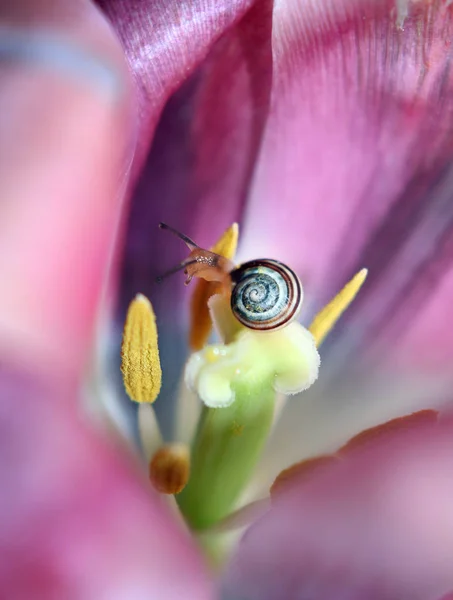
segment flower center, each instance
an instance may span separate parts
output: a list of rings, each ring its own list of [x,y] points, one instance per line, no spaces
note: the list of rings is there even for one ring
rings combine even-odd
[[[159,447],[150,458],[150,480],[157,491],[177,496],[178,505],[186,521],[195,530],[206,529],[229,515],[236,507],[239,498],[250,480],[275,418],[275,402],[277,393],[287,395],[296,394],[310,387],[317,380],[320,364],[319,345],[358,292],[366,277],[366,269],[361,270],[316,317],[308,329],[295,320],[302,301],[302,287],[296,274],[284,265],[272,260],[252,261],[225,273],[219,272],[219,265],[229,265],[234,256],[238,237],[238,226],[233,224],[211,250],[199,250],[207,255],[216,269],[215,280],[197,279],[191,304],[190,342],[195,351],[189,358],[185,372],[185,383],[200,399],[203,406],[190,449],[176,442]],[[154,313],[148,300],[139,294],[131,304],[125,326],[122,349],[122,372],[126,390],[133,401],[150,403],[154,401],[160,389],[161,375]],[[220,343],[206,345],[213,324],[220,338]],[[182,239],[190,242],[191,253],[198,254],[197,245],[181,234]],[[196,276],[205,277],[202,269]],[[138,414],[150,416],[149,411]]]

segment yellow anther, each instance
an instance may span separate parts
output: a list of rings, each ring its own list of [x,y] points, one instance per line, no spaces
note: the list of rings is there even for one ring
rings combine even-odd
[[[319,346],[341,316],[356,296],[364,282],[368,274],[368,270],[364,268],[355,275],[344,287],[315,317],[309,327],[309,330],[315,339],[317,347]]]
[[[171,495],[180,493],[184,488],[188,482],[190,471],[190,455],[189,448],[183,444],[172,444],[160,448],[154,455],[150,463],[149,472],[150,480],[156,490],[161,493]]]
[[[191,314],[189,338],[190,347],[194,350],[200,350],[207,343],[212,327],[212,323],[208,307],[208,302],[209,298],[219,292],[221,286],[216,282],[209,282],[202,279],[198,279],[191,299]],[[235,257],[238,240],[239,229],[237,223],[233,223],[223,234],[217,242],[210,250],[231,260]]]
[[[124,328],[121,355],[121,368],[125,389],[130,398],[137,402],[154,402],[160,391],[162,374],[159,357],[155,314],[149,301],[145,296],[138,294],[132,302],[129,307]]]
[[[239,231],[239,227],[237,223],[233,223],[222,235],[216,243],[211,249],[211,251],[221,255],[231,260],[234,258],[236,252],[238,240]]]

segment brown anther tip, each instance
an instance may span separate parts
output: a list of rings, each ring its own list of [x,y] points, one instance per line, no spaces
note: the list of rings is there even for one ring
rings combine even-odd
[[[160,448],[154,455],[150,463],[149,472],[150,481],[155,489],[162,494],[172,495],[180,493],[184,488],[188,482],[190,471],[190,455],[189,448],[183,444],[170,444]]]

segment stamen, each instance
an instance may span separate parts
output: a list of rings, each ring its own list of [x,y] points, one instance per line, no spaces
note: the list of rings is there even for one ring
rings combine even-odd
[[[190,347],[194,350],[200,350],[207,343],[212,327],[212,323],[208,306],[208,301],[210,297],[220,292],[221,285],[217,282],[212,282],[199,279],[196,284],[191,300],[191,314],[189,338]],[[217,242],[210,250],[232,261],[236,252],[239,230],[237,223],[233,223],[223,234]]]
[[[190,454],[188,446],[181,444],[172,444],[160,448],[154,455],[150,463],[149,474],[151,482],[157,491],[161,493],[170,495],[179,494],[184,488],[188,482],[190,470]]]
[[[156,415],[153,406],[148,403],[141,403],[138,408],[138,413],[137,417],[138,421],[138,432],[143,454],[143,455],[148,465],[153,455],[163,443],[162,437]]]
[[[217,293],[209,298],[208,305],[210,318],[216,332],[225,345],[232,342],[240,332],[244,330],[244,326],[235,317],[231,309],[230,299],[224,294]]]
[[[364,268],[355,275],[344,287],[315,317],[309,327],[309,330],[315,339],[317,347],[319,346],[344,312],[355,298],[367,276],[368,270]]]
[[[162,374],[159,356],[155,315],[150,302],[144,295],[138,294],[132,302],[129,307],[124,328],[121,355],[122,359],[121,368],[125,388],[128,395],[134,402],[154,402],[160,391]]]

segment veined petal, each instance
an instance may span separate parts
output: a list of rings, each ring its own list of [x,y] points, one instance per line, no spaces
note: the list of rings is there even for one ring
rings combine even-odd
[[[273,7],[273,83],[270,109],[243,228],[242,256],[247,259],[265,252],[293,265],[318,307],[340,286],[340,280],[365,265],[370,269],[370,279],[354,310],[342,321],[352,336],[337,349],[345,360],[382,340],[381,354],[391,346],[396,352],[395,331],[401,332],[404,348],[422,346],[426,355],[437,342],[427,331],[440,331],[433,321],[419,325],[416,345],[409,331],[437,294],[444,296],[452,266],[448,240],[453,220],[453,205],[451,201],[451,164],[453,149],[450,60],[450,45],[453,33],[451,8],[441,1],[406,3],[408,14],[401,31],[393,2],[312,2],[279,0]],[[432,364],[445,368],[453,356],[452,337],[444,330],[439,349],[433,348]],[[445,304],[441,300],[438,323],[445,320]],[[412,359],[423,360],[413,352]]]
[[[310,314],[319,309],[339,288],[345,278],[366,264],[371,273],[352,310],[348,311],[321,350],[324,368],[316,387],[306,393],[303,402],[289,402],[261,463],[259,477],[264,491],[280,469],[300,459],[328,451],[363,428],[409,411],[442,404],[451,385],[452,339],[448,326],[452,297],[451,224],[453,216],[451,203],[453,146],[449,49],[452,32],[451,9],[441,2],[407,3],[408,14],[401,32],[392,2],[307,2],[275,3],[273,36],[274,64],[271,105],[242,232],[241,260],[264,253],[271,254],[295,267],[302,279]],[[407,377],[401,373],[401,363],[410,368]]]
[[[121,40],[137,86],[137,96],[139,107],[139,119],[137,159],[135,171],[143,164],[159,115],[168,97],[187,77],[207,54],[211,46],[226,30],[237,22],[252,5],[253,0],[233,0],[227,3],[218,3],[213,0],[189,2],[174,0],[156,2],[145,0],[98,0],[97,3],[110,19]]]

